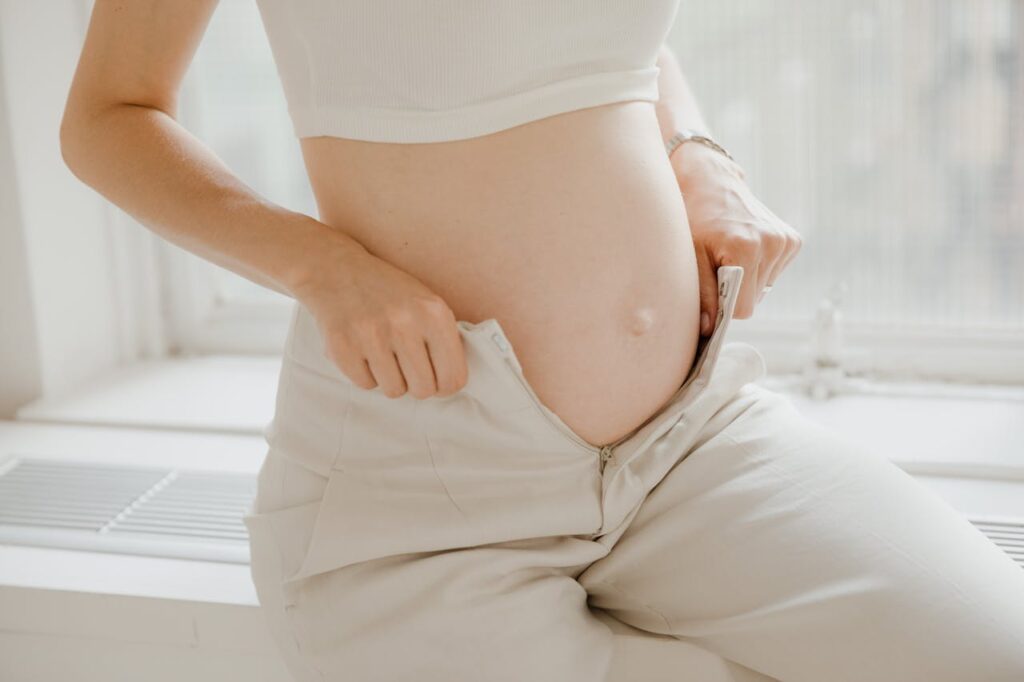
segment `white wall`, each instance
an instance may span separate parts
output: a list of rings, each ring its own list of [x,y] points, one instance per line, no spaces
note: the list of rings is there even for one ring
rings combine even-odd
[[[0,311],[3,339],[0,344],[0,415],[10,415],[14,406],[42,393],[58,394],[138,353],[139,337],[129,332],[123,304],[126,297],[137,298],[140,292],[125,286],[125,270],[140,264],[126,263],[125,238],[139,240],[106,199],[81,182],[64,166],[59,147],[59,130],[64,104],[84,37],[91,3],[80,0],[47,0],[43,2],[0,0],[0,95],[4,100],[0,109],[0,263]]]
[[[0,96],[0,416],[10,415],[18,405],[39,394],[41,387],[41,380],[34,311],[29,303],[30,291],[24,238],[21,229],[21,214],[11,144],[9,123],[5,101]],[[0,69],[0,94],[4,91],[3,69]]]

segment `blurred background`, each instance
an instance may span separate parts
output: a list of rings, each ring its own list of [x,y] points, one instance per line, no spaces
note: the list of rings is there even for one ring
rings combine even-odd
[[[1024,5],[1014,0],[737,0],[729,2],[683,2],[668,44],[676,51],[713,129],[745,167],[757,195],[807,237],[806,249],[756,314],[760,321],[805,322],[823,291],[840,282],[850,285],[844,308],[848,321],[961,329],[973,325],[1002,330],[1020,330],[1024,324],[1024,122]],[[189,125],[250,183],[283,204],[316,215],[261,22],[251,1],[223,0],[198,57],[187,102]],[[265,290],[221,271],[214,285],[225,300],[269,296]]]
[[[245,531],[240,522],[261,463],[291,301],[161,240],[73,177],[61,160],[58,136],[61,115],[91,10],[91,0],[0,1],[0,679],[165,679],[239,679],[283,679],[254,614]],[[885,453],[954,504],[1007,551],[1024,562],[1024,0],[683,0],[669,39],[715,136],[741,163],[756,194],[804,237],[803,250],[749,320],[734,320],[728,337],[758,346],[769,364],[764,384],[785,392],[811,417]],[[317,214],[260,16],[253,0],[221,0],[182,87],[180,122],[216,152],[241,179],[272,201],[311,215]]]

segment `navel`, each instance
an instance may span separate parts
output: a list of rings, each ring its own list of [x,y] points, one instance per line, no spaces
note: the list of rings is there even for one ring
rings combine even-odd
[[[641,336],[649,332],[655,324],[655,314],[652,308],[638,308],[633,310],[630,317],[629,326],[630,333],[635,336]]]

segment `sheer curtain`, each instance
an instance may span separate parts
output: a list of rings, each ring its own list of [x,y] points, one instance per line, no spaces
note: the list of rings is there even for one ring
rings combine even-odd
[[[843,312],[849,322],[1011,329],[1024,328],[1024,19],[1024,4],[1016,0],[732,0],[715,3],[683,1],[670,39],[715,132],[745,166],[755,193],[805,236],[805,248],[757,313],[767,319],[808,317],[816,300],[835,284],[847,284]]]

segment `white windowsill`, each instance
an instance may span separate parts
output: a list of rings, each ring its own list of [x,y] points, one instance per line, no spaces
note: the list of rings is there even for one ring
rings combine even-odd
[[[145,361],[126,365],[66,394],[36,401],[21,407],[16,414],[17,420],[121,426],[259,435],[272,416],[281,358],[272,356],[210,355]]]
[[[877,394],[841,395],[822,402],[788,390],[793,377],[770,375],[758,383],[787,395],[803,414],[865,447],[880,451],[912,473],[1024,479],[1024,387],[965,386],[903,382],[877,385]],[[273,356],[213,355],[142,362],[126,366],[68,394],[31,403],[18,410],[17,419],[24,422],[101,425],[260,436],[272,417],[281,359]]]

